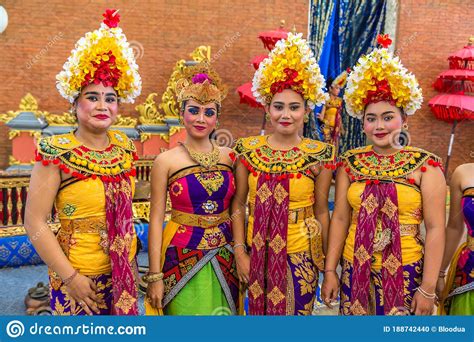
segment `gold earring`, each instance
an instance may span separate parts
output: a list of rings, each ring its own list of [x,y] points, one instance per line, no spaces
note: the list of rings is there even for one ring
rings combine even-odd
[[[220,124],[219,121],[216,121],[216,129],[219,128]]]
[[[408,129],[408,123],[404,122],[406,123],[403,123],[402,128],[407,131]]]
[[[306,114],[304,117],[304,123],[308,123],[309,121],[309,114]]]
[[[269,113],[266,113],[265,116],[266,121],[270,121],[271,119]]]
[[[182,116],[179,116],[179,124],[182,126],[184,126],[184,121]]]

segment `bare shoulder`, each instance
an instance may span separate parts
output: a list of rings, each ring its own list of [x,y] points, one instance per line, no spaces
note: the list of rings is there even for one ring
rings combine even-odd
[[[233,150],[230,148],[226,146],[219,146],[220,153],[225,159],[226,160],[230,160],[230,154]]]
[[[155,158],[153,165],[157,167],[169,169],[173,162],[178,157],[182,154],[182,149],[180,146],[176,146],[176,147],[161,153]]]
[[[473,186],[474,184],[474,163],[467,163],[458,166],[453,173],[451,177],[450,184],[453,188],[453,186],[460,187],[466,187]]]

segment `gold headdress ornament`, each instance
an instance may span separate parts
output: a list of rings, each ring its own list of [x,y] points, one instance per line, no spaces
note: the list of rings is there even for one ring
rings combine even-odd
[[[382,47],[376,48],[369,54],[361,57],[348,77],[347,85],[344,96],[345,105],[348,112],[351,116],[362,119],[365,108],[369,103],[373,103],[381,101],[386,101],[402,109],[406,115],[413,115],[421,106],[423,99],[421,89],[414,75],[407,70],[401,63],[398,57],[394,57],[393,54],[386,49],[392,42],[388,35],[379,35],[376,40]]]
[[[188,67],[184,70],[182,78],[179,79],[176,84],[176,89],[177,99],[179,103],[192,99],[203,105],[214,102],[220,106],[227,94],[227,88],[223,85],[220,77],[211,67],[208,62],[202,62],[196,65]]]
[[[348,72],[351,72],[349,71],[343,71],[342,73],[335,78],[331,84],[331,86],[338,85],[341,89],[344,88],[347,82]]]
[[[260,63],[259,67],[254,76],[252,90],[254,96],[259,103],[266,105],[270,103],[274,95],[286,89],[291,89],[301,94],[308,105],[312,109],[317,105],[323,105],[330,95],[324,92],[325,80],[322,74],[311,49],[303,38],[301,33],[295,34],[290,32],[286,39],[279,40],[267,58]]]
[[[72,104],[76,99],[82,88],[90,84],[102,84],[106,86],[112,86],[116,91],[121,102],[133,103],[135,98],[141,94],[141,80],[133,51],[121,29],[118,25],[120,18],[118,10],[107,9],[103,15],[104,19],[99,29],[92,32],[88,32],[85,36],[78,40],[70,56],[65,63],[62,71],[56,76],[58,92]]]

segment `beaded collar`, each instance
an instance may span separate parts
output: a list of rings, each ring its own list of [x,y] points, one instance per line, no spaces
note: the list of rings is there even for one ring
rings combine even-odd
[[[350,176],[352,181],[365,180],[377,182],[382,181],[392,181],[396,179],[404,178],[413,184],[415,180],[409,176],[420,167],[421,172],[426,172],[426,166],[423,165],[427,162],[429,166],[442,167],[441,159],[435,155],[431,153],[421,149],[409,146],[403,148],[395,153],[388,155],[381,155],[376,153],[371,145],[363,147],[347,151],[341,157],[345,165],[345,170]]]
[[[71,173],[72,176],[79,179],[85,179],[91,177],[93,180],[99,177],[104,181],[119,181],[120,175],[135,176],[135,171],[133,167],[133,162],[138,159],[133,142],[123,133],[119,131],[108,131],[109,146],[102,150],[90,149],[77,140],[73,132],[42,138],[38,143],[36,156],[35,160],[46,166],[50,164],[56,165],[65,173]]]
[[[335,150],[332,145],[314,140],[303,138],[299,145],[289,150],[280,150],[272,148],[268,143],[268,136],[255,136],[251,137],[238,139],[234,148],[235,152],[230,154],[231,159],[235,161],[239,157],[242,162],[252,174],[256,175],[260,172],[269,175],[275,174],[286,175],[296,174],[298,178],[303,174],[311,174],[310,167],[319,163],[325,163],[329,165],[333,162]]]

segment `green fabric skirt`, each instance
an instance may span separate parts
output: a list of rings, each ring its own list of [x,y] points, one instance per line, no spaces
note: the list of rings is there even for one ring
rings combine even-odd
[[[474,315],[474,292],[472,290],[452,297],[449,310],[449,315]]]
[[[207,263],[178,293],[165,308],[165,315],[230,315],[231,311],[228,304],[225,296],[211,263]]]

